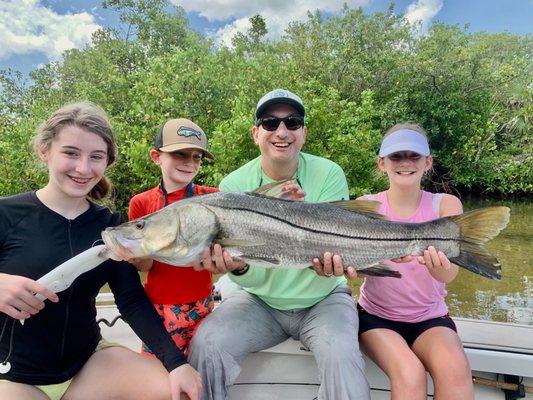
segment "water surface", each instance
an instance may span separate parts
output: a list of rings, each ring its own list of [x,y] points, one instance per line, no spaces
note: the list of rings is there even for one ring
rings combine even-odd
[[[511,209],[511,216],[509,225],[499,236],[488,244],[488,248],[499,260],[502,266],[502,281],[489,280],[461,269],[459,276],[449,285],[447,300],[451,314],[458,316],[498,321],[513,322],[533,325],[533,203],[527,202],[492,201],[478,201],[465,201],[465,210],[494,205],[508,205]]]

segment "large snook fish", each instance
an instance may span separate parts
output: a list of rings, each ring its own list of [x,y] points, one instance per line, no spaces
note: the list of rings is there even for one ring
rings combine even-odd
[[[505,207],[491,207],[468,212],[458,216],[446,217],[429,222],[413,224],[388,221],[374,212],[378,202],[350,201],[327,203],[312,203],[292,201],[251,193],[220,192],[190,198],[172,204],[150,215],[105,230],[101,235],[106,247],[116,252],[140,258],[148,257],[173,265],[188,265],[199,260],[204,248],[218,242],[233,256],[257,266],[273,268],[309,268],[314,257],[321,257],[325,251],[341,255],[344,265],[353,267],[360,273],[368,275],[401,277],[399,273],[381,261],[408,255],[420,255],[430,245],[444,252],[452,262],[480,275],[493,279],[501,279],[500,264],[482,245],[497,235],[509,222],[509,209]]]

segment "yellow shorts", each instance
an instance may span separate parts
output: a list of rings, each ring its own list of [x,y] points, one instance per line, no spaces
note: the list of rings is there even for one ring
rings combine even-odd
[[[44,385],[35,385],[36,388],[40,390],[52,400],[60,400],[63,396],[69,387],[73,379],[71,379],[64,382],[58,384]]]
[[[68,389],[73,379],[68,380],[58,384],[42,385],[35,385],[35,387],[42,391],[45,394],[52,400],[60,400]],[[116,343],[108,342],[104,339],[101,339],[96,348],[94,352],[110,347],[122,346]]]

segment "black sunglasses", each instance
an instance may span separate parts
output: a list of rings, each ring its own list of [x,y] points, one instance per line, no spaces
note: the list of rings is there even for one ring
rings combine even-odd
[[[282,118],[270,116],[270,117],[258,118],[256,122],[256,126],[262,126],[265,130],[270,131],[275,131],[283,121],[288,130],[296,130],[300,128],[304,125],[304,121],[303,117],[290,115]]]

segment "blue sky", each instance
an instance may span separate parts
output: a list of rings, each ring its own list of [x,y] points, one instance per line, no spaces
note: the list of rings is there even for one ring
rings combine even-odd
[[[0,0],[0,69],[10,68],[26,73],[52,60],[60,60],[62,51],[71,48],[81,48],[89,41],[92,33],[100,27],[116,27],[119,22],[117,13],[101,8],[100,0]],[[270,36],[275,39],[280,36],[289,22],[295,20],[305,20],[307,11],[319,9],[326,15],[333,15],[340,12],[345,2],[351,7],[361,6],[366,13],[386,10],[392,1],[386,0],[171,0],[184,8],[191,27],[214,39],[217,43],[228,44],[235,33],[247,29],[249,17],[259,13],[265,17]],[[518,34],[533,34],[533,0],[396,0],[395,12],[405,14],[409,21],[420,23],[422,35],[435,20],[449,24],[468,24],[471,32],[508,32]]]

